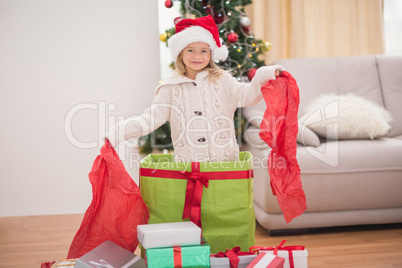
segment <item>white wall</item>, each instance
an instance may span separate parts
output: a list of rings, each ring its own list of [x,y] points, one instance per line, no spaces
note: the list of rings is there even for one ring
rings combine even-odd
[[[83,213],[89,205],[92,198],[91,186],[88,180],[88,173],[100,149],[99,138],[118,118],[140,113],[151,103],[154,90],[160,78],[159,63],[159,34],[157,16],[157,1],[65,0],[1,0],[0,5],[0,120],[1,124],[0,139],[1,143],[0,158],[0,216]],[[131,151],[121,152],[130,174],[136,175],[135,164],[130,168],[130,156],[137,157]]]
[[[402,1],[398,0],[384,0],[384,14],[383,12],[384,19],[384,28],[385,50],[385,54],[394,55],[402,55]]]
[[[170,8],[166,8],[164,4],[165,0],[158,0],[159,32],[164,33],[168,29],[174,27],[174,19],[180,16],[180,2],[173,2],[173,6]],[[159,42],[160,50],[160,59],[161,79],[165,79],[173,74],[173,70],[169,66],[172,61],[171,57],[170,52],[165,42]]]

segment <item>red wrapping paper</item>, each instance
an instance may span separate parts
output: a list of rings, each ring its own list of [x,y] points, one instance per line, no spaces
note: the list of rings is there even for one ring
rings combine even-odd
[[[68,255],[67,259],[79,258],[105,241],[109,240],[133,253],[138,244],[137,235],[137,225],[147,223],[149,218],[149,212],[142,198],[138,187],[127,172],[116,151],[110,145],[108,140],[101,149],[101,153],[95,160],[89,175],[89,179],[92,185],[93,199],[84,216],[82,223],[73,240]]]
[[[53,262],[49,262],[41,263],[41,268],[51,268],[51,267],[55,262],[54,260]]]
[[[276,195],[278,202],[287,223],[296,217],[302,214],[306,209],[306,198],[302,186],[300,174],[300,169],[296,159],[297,145],[298,120],[297,116],[299,104],[299,90],[295,80],[288,72],[284,71],[276,80],[271,80],[261,88],[262,94],[267,106],[260,128],[260,137],[272,148],[268,158],[268,170],[270,177],[271,188],[274,195]]]

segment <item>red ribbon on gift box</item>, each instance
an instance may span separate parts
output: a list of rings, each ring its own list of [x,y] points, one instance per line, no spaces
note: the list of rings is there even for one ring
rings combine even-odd
[[[293,250],[304,250],[305,248],[305,246],[298,245],[290,246],[283,246],[284,244],[287,240],[282,240],[278,247],[257,247],[259,246],[250,247],[249,250],[250,252],[254,252],[262,250],[264,250],[268,251],[273,250],[274,255],[278,255],[278,250],[284,250],[288,251],[289,257],[289,264],[290,268],[294,268]]]
[[[229,259],[230,267],[231,268],[238,268],[239,262],[240,260],[238,256],[252,255],[256,255],[254,253],[250,252],[242,252],[240,248],[241,247],[235,247],[232,249],[227,249],[226,252],[219,252],[215,254],[211,254],[210,257],[226,257]]]
[[[253,177],[253,170],[225,171],[203,172],[200,171],[200,162],[191,162],[192,171],[186,171],[168,170],[158,169],[140,168],[140,176],[176,179],[186,179],[187,181],[185,202],[183,212],[183,219],[191,218],[189,219],[201,228],[201,204],[203,188],[209,186],[209,180],[215,180],[248,179]]]
[[[177,247],[173,247],[173,251],[174,255],[173,254],[174,264],[174,268],[182,268],[182,262],[181,247],[179,246],[175,246]]]
[[[201,227],[201,203],[203,188],[204,187],[208,188],[209,184],[209,179],[199,175],[200,171],[200,162],[192,162],[192,172],[182,171],[181,170],[181,174],[185,175],[188,179],[186,190],[186,194],[184,207],[183,212],[183,219],[191,218],[189,219],[200,227]]]

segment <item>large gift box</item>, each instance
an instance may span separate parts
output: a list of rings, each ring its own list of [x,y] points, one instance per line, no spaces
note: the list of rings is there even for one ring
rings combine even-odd
[[[165,268],[184,267],[182,268],[191,267],[210,267],[210,247],[207,242],[197,246],[190,246],[162,248],[157,248],[147,249],[145,252],[146,263],[148,268]]]
[[[77,268],[110,267],[133,268],[146,268],[144,260],[138,256],[125,249],[110,241],[106,241],[101,244],[88,253],[77,259],[74,267]]]
[[[259,250],[259,252],[266,252],[270,254],[276,255],[285,259],[284,268],[308,268],[307,262],[308,252],[306,248],[300,245],[284,246],[286,240],[282,240],[279,246],[275,247],[252,247],[251,249],[252,251]]]
[[[202,228],[202,235],[210,245],[213,254],[239,245],[242,250],[246,251],[255,244],[255,221],[253,200],[252,155],[248,152],[240,152],[239,161],[223,162],[174,162],[173,154],[150,154],[141,161],[140,172],[140,188],[142,196],[149,210],[150,216],[149,223],[177,222],[189,219]]]
[[[201,229],[197,225],[192,222],[178,222],[176,223],[163,223],[155,224],[137,225],[137,231],[138,239],[141,244],[143,248],[147,249],[151,248],[168,247],[176,246],[197,245],[201,245]]]

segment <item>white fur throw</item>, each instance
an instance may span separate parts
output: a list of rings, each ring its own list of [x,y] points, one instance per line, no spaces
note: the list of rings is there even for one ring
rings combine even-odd
[[[373,139],[380,136],[384,136],[391,127],[392,118],[390,113],[382,107],[368,100],[350,93],[345,95],[334,95],[336,94],[323,95],[312,101],[306,110],[305,114],[300,118],[300,122],[308,127],[320,136],[326,137],[332,139]]]

